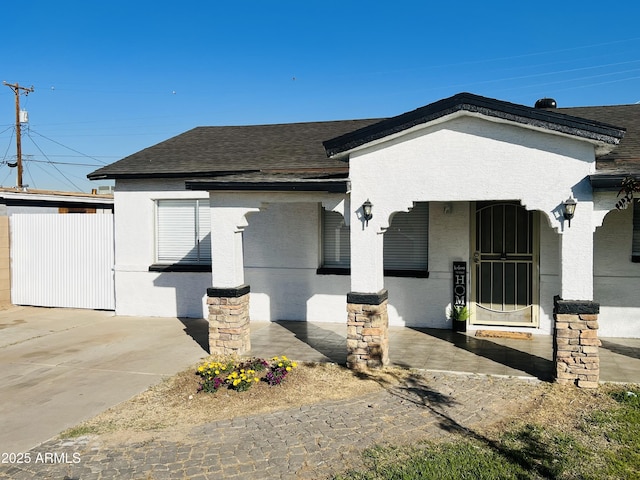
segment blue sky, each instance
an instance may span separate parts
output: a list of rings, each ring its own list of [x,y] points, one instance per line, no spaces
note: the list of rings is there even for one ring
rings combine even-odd
[[[33,188],[89,191],[102,183],[86,181],[86,173],[197,126],[279,123],[393,116],[462,91],[529,105],[544,96],[554,97],[560,106],[623,104],[640,102],[640,4],[633,2],[612,3],[589,1],[484,2],[366,1],[214,0],[189,2],[145,1],[32,1],[5,12],[0,21],[2,32],[0,80],[36,88],[34,93],[21,97],[21,106],[29,113],[29,123],[23,127],[24,182]],[[6,165],[15,159],[14,95],[11,89],[0,84],[0,186],[15,186],[17,173]]]

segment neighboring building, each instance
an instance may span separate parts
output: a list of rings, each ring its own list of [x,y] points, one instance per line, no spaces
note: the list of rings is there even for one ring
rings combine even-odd
[[[113,213],[113,195],[91,194],[29,189],[21,189],[0,187],[0,306],[11,304],[10,218],[12,214],[30,213],[45,214],[72,213]]]
[[[27,188],[21,189],[6,187],[0,187],[0,216],[10,216],[15,213],[113,213],[113,191],[102,195],[96,188],[95,193],[67,192],[33,189]]]
[[[447,312],[453,302],[454,262],[466,273],[458,300],[468,304],[472,314],[467,327],[551,334],[575,312],[595,330],[599,316],[600,335],[640,337],[640,207],[616,211],[617,192],[624,175],[640,176],[640,105],[559,109],[539,109],[463,93],[389,119],[230,127],[198,127],[89,174],[90,179],[116,179],[116,314],[207,317],[206,303],[213,304],[210,317],[214,323],[230,313],[218,304],[233,304],[256,320],[344,321],[348,307],[350,364],[374,358],[371,348],[357,349],[364,342],[361,319],[374,316],[374,323],[425,327],[450,328]],[[570,198],[578,202],[572,220],[566,219],[564,202]],[[382,332],[381,351],[387,351],[384,330],[373,325],[366,333],[375,336]],[[363,218],[367,200],[372,204],[372,218]]]

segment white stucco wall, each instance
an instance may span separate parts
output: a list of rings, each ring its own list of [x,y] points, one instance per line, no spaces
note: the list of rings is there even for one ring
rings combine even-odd
[[[607,214],[601,227],[597,228],[595,234],[594,287],[595,301],[600,302],[599,335],[607,337],[640,337],[640,264],[631,262],[632,222],[632,208],[621,211],[614,210]]]
[[[317,322],[346,322],[346,295],[350,290],[350,277],[341,275],[322,275],[315,273],[320,263],[320,228],[321,208],[318,202],[299,202],[269,203],[270,194],[261,196],[268,205],[259,212],[249,214],[244,232],[244,279],[251,287],[250,317],[255,320],[305,320]],[[169,198],[207,198],[207,194],[182,190],[183,181],[177,180],[159,186],[151,182],[119,181],[116,196],[116,311],[118,315],[169,316],[203,317],[206,290],[211,284],[211,274],[187,272],[149,272],[148,268],[154,261],[154,200]],[[430,209],[430,278],[424,279],[386,277],[385,281],[390,292],[389,309],[391,325],[400,325],[446,327],[445,307],[450,300],[451,261],[468,259],[469,207],[467,203],[452,203],[450,213],[444,214],[444,203],[434,202]],[[216,236],[215,230],[212,236],[215,249]]]
[[[352,152],[350,156],[351,205],[360,205],[368,198],[374,205],[374,216],[367,229],[355,229],[357,237],[352,237],[352,247],[362,251],[379,252],[380,238],[375,234],[385,230],[392,212],[406,210],[415,201],[519,200],[528,209],[543,212],[554,228],[565,231],[560,212],[563,201],[571,196],[578,199],[582,211],[590,210],[592,203],[587,177],[595,168],[594,148],[591,144],[575,139],[469,116],[461,116],[435,125],[418,127],[397,138]],[[381,285],[381,269],[377,254],[368,258],[362,257],[352,262],[352,290],[365,292],[379,291]],[[592,293],[590,278],[591,265],[584,262],[560,273],[568,278],[560,285],[565,298],[589,300]],[[577,234],[592,228],[590,215],[577,216],[574,220],[564,254],[591,257],[591,237]],[[352,210],[352,223],[360,223],[360,212]]]
[[[405,210],[415,201],[444,202],[519,200],[527,209],[541,212],[540,223],[544,225],[541,235],[541,306],[538,333],[552,332],[553,295],[562,294],[566,299],[589,300],[593,297],[592,262],[593,201],[587,176],[595,170],[594,146],[584,141],[467,115],[462,115],[434,125],[420,126],[397,137],[358,149],[350,153],[351,202],[355,207],[368,199],[374,204],[374,217],[366,228],[352,229],[352,247],[372,254],[352,261],[352,291],[377,292],[382,285],[379,255],[381,233],[387,228],[392,212]],[[569,230],[561,214],[562,202],[571,196],[579,201],[578,211]],[[468,250],[451,248],[450,254],[442,256],[449,262],[459,256],[468,261]],[[432,280],[446,276],[451,267],[447,264],[444,272],[432,264]],[[468,220],[458,225],[465,241],[469,241]],[[449,300],[449,284],[444,281],[439,299]],[[352,224],[361,224],[361,212],[352,209]],[[444,243],[456,238],[450,227],[441,238]],[[384,279],[391,299],[393,281]],[[562,269],[560,261],[562,255],[570,259]],[[425,305],[427,313],[433,311],[434,304]],[[440,235],[435,228],[430,235]]]
[[[554,296],[559,295],[561,286],[559,262],[560,254],[559,250],[560,244],[559,234],[552,228],[548,219],[543,215],[539,215],[539,257],[540,261],[539,276],[539,296],[540,300],[539,309],[539,333],[544,334],[553,334],[554,320],[553,314],[554,306]]]
[[[244,230],[245,279],[251,286],[251,318],[257,320],[305,320],[317,322],[346,322],[346,295],[350,290],[350,277],[341,275],[323,275],[315,273],[320,263],[320,206],[314,203],[271,203],[268,208],[248,216],[248,225]],[[448,213],[444,213],[444,203],[435,202],[430,205],[429,253],[430,261],[430,278],[414,278],[384,277],[385,286],[389,291],[389,324],[443,328],[447,327],[446,308],[451,298],[451,266],[453,261],[469,259],[469,203],[453,203]]]
[[[601,303],[601,335],[640,336],[640,327],[626,319],[631,314],[639,318],[640,298],[637,294],[640,265],[629,262],[631,225],[630,212],[610,212],[594,236],[583,233],[594,230],[609,207],[592,199],[585,180],[594,169],[593,145],[581,141],[471,117],[463,117],[408,133],[403,137],[352,153],[350,164],[352,188],[348,197],[291,193],[213,194],[212,205],[236,205],[254,212],[247,215],[243,235],[244,281],[251,286],[251,317],[255,320],[297,320],[339,322],[346,320],[346,294],[351,291],[374,292],[386,287],[389,292],[389,324],[447,328],[446,309],[451,299],[452,261],[470,261],[470,202],[484,200],[520,200],[527,209],[540,211],[540,334],[553,332],[553,297],[563,291],[563,276],[573,275],[577,294],[594,290],[594,300]],[[212,285],[212,273],[148,272],[154,260],[154,200],[169,198],[209,198],[208,192],[185,191],[183,178],[165,182],[132,180],[118,181],[115,195],[116,221],[116,313],[120,315],[204,316],[205,289]],[[429,279],[383,277],[381,272],[382,234],[394,212],[407,210],[416,201],[430,201],[429,258]],[[346,212],[352,227],[352,267],[352,276],[317,275],[321,251],[320,221],[322,201]],[[578,209],[572,223],[570,241],[563,243],[563,235],[568,232],[559,214],[562,202],[571,195],[578,199]],[[560,261],[562,255],[590,252],[592,240],[596,251],[593,261],[567,262],[563,270]],[[363,228],[359,208],[368,197],[374,205],[374,218]],[[222,234],[216,239],[215,225],[211,243],[227,242]],[[590,286],[592,268],[596,274],[594,284]]]
[[[154,263],[155,253],[155,200],[177,198],[208,198],[207,192],[193,192],[184,190],[184,178],[170,181],[118,180],[114,195],[115,215],[115,239],[116,243],[115,256],[116,315],[175,317],[176,316],[202,318],[207,288],[211,286],[211,274],[198,272],[149,272],[149,266]]]

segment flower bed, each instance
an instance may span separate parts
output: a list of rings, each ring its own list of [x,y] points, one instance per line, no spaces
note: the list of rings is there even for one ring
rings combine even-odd
[[[255,383],[263,381],[271,386],[280,385],[291,371],[297,367],[297,363],[284,356],[273,357],[270,362],[260,358],[253,358],[246,360],[239,360],[231,358],[204,363],[197,367],[196,374],[201,377],[198,392],[214,393],[223,387],[240,392],[248,390]]]

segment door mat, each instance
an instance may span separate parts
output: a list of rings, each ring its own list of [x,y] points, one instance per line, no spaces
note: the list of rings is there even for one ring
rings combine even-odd
[[[533,339],[533,335],[531,333],[521,332],[497,331],[491,330],[477,330],[475,334],[476,337],[493,338],[506,338],[510,339],[531,340]]]

